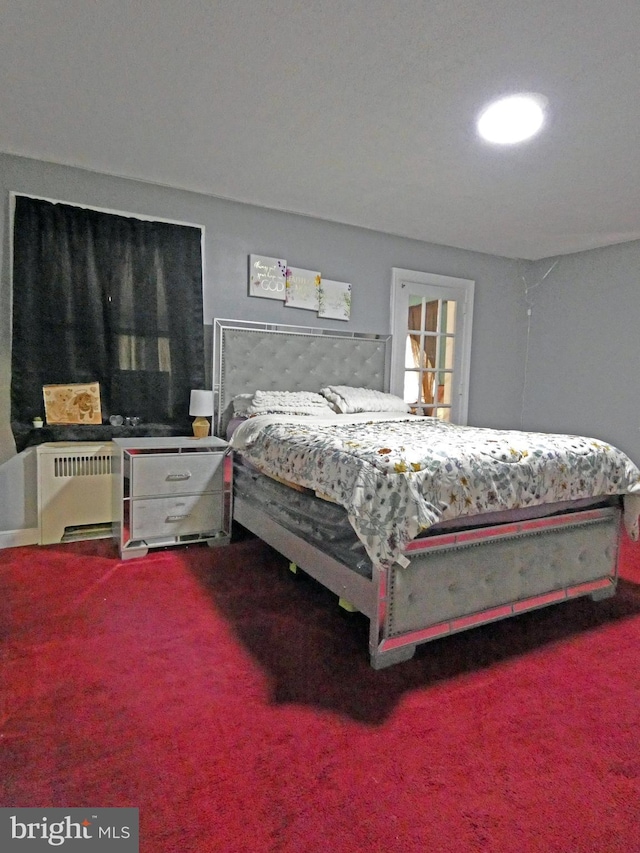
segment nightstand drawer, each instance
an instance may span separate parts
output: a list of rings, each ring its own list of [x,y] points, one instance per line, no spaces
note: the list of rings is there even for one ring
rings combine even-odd
[[[144,539],[157,537],[178,536],[206,532],[217,532],[223,527],[223,493],[207,493],[198,495],[179,495],[168,497],[148,498],[131,501],[130,511],[131,539]]]
[[[177,454],[159,453],[132,457],[131,465],[131,497],[162,495],[191,494],[198,492],[210,492],[223,490],[223,465],[224,455],[220,453],[187,453]]]

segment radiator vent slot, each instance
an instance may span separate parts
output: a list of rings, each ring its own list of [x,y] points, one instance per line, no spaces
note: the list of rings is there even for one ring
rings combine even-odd
[[[77,477],[110,475],[112,472],[112,459],[111,455],[98,455],[94,456],[58,456],[54,457],[53,476],[66,478]]]

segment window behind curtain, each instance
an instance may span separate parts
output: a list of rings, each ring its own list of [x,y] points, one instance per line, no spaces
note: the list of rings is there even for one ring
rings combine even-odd
[[[14,231],[12,364],[12,423],[25,423],[43,412],[42,385],[99,381],[103,419],[114,413],[141,417],[147,423],[188,424],[189,389],[204,387],[201,232],[199,228],[142,220],[19,196],[16,200]]]

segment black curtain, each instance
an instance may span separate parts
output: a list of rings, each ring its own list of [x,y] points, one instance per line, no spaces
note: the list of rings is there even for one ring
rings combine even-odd
[[[19,196],[16,200],[14,235],[11,417],[15,433],[37,415],[43,415],[43,385],[100,382],[103,421],[113,414],[141,417],[143,421],[188,426],[189,389],[205,387],[202,297],[201,231],[197,228],[141,220]]]

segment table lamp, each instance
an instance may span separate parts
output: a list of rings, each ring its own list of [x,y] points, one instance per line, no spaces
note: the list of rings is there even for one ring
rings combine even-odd
[[[210,426],[208,418],[213,416],[214,411],[213,404],[213,392],[205,390],[191,390],[189,414],[195,417],[192,424],[194,437],[199,438],[203,438],[209,436]]]

